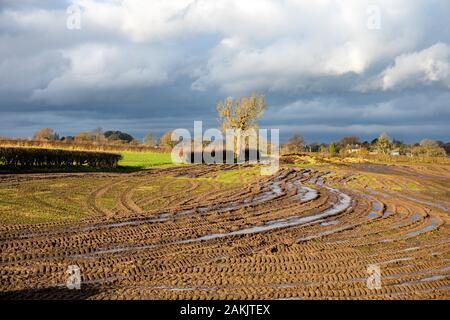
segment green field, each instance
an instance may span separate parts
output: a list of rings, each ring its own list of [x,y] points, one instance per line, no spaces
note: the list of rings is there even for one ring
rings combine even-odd
[[[236,169],[216,172],[211,174],[206,175],[195,179],[227,184],[239,184],[248,183],[256,179],[261,176],[261,166],[253,166],[251,167],[244,167]]]
[[[131,169],[147,169],[155,167],[170,165],[172,164],[171,155],[170,153],[143,152],[132,152],[126,151],[121,153],[123,159],[119,162],[119,166]]]
[[[128,203],[138,203],[142,199],[146,199],[141,205],[142,210],[159,210],[203,193],[207,194],[213,190],[220,190],[241,185],[260,178],[260,169],[256,167],[243,167],[238,169],[228,170],[219,170],[197,178],[144,175],[138,176],[125,172],[119,175],[98,175],[94,173],[75,175],[64,173],[60,173],[51,179],[24,179],[18,183],[13,180],[0,183],[0,224],[31,224],[70,221],[76,221],[89,216],[113,214],[124,211]],[[160,161],[145,157],[140,162],[135,158],[134,166],[141,166],[144,162],[148,166],[156,167]]]

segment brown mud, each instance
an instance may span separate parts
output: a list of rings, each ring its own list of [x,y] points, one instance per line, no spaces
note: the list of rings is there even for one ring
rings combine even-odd
[[[441,191],[449,186],[450,177],[441,172],[428,174],[422,185],[429,187],[429,194],[403,190],[400,197],[392,190],[373,190],[372,186],[351,184],[359,171],[377,175],[394,175],[394,179],[421,179],[420,174],[410,168],[345,168],[338,174],[320,169],[282,168],[275,176],[263,177],[250,184],[231,187],[190,179],[183,190],[174,190],[176,180],[164,185],[158,195],[139,192],[139,187],[165,177],[199,178],[215,172],[236,168],[228,165],[213,166],[197,165],[124,174],[102,173],[7,175],[0,176],[0,184],[23,183],[30,180],[81,179],[86,176],[113,179],[88,195],[84,208],[92,214],[80,220],[30,225],[0,225],[0,299],[393,299],[450,299],[450,236],[448,199],[435,199],[441,208],[430,205],[433,190]],[[75,264],[81,269],[81,290],[66,290],[67,267]],[[367,284],[367,267],[373,263],[381,267],[382,289],[368,289]],[[101,197],[117,187],[121,193],[114,208],[103,208]],[[148,209],[155,201],[161,204],[157,209]],[[432,182],[434,174],[439,176],[439,183]]]

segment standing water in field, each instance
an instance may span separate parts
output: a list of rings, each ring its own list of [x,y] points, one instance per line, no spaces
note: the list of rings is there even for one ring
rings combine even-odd
[[[350,196],[332,188],[324,186],[327,189],[338,196],[338,202],[336,203],[330,208],[318,214],[305,217],[299,217],[295,216],[283,219],[279,219],[266,222],[264,225],[251,227],[227,233],[219,233],[207,235],[197,238],[180,241],[180,243],[188,243],[196,241],[203,241],[232,236],[252,234],[269,231],[274,229],[285,228],[302,225],[326,218],[340,213],[349,208],[351,204],[351,200]]]

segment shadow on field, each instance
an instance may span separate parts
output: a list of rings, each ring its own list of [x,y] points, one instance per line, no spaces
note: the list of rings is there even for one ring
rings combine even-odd
[[[71,290],[64,287],[55,287],[36,289],[17,290],[17,291],[0,292],[0,300],[82,300],[87,299],[97,294],[101,291],[100,288],[87,284],[82,284],[80,290],[75,289]]]

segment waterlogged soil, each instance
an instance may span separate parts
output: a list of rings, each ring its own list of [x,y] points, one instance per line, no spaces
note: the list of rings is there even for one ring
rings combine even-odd
[[[65,212],[78,212],[79,216],[68,219],[57,218],[41,223],[11,223],[12,209],[0,209],[0,215],[7,215],[0,227],[0,299],[450,299],[450,235],[447,194],[450,186],[449,170],[442,168],[415,168],[380,168],[372,169],[351,167],[315,168],[282,168],[273,176],[255,176],[250,182],[228,183],[210,178],[225,172],[229,175],[237,170],[238,166],[228,165],[209,166],[199,165],[154,170],[125,174],[103,174],[99,173],[11,175],[0,176],[0,200],[15,210],[20,210],[20,194],[24,194],[23,211],[32,210],[48,211],[52,217],[63,217]],[[380,266],[382,286],[379,290],[367,287],[368,266],[374,264]],[[72,279],[67,271],[73,264],[80,269],[81,290],[69,290],[66,283]],[[420,188],[398,190],[391,186],[420,184]],[[430,201],[440,206],[427,205]]]

